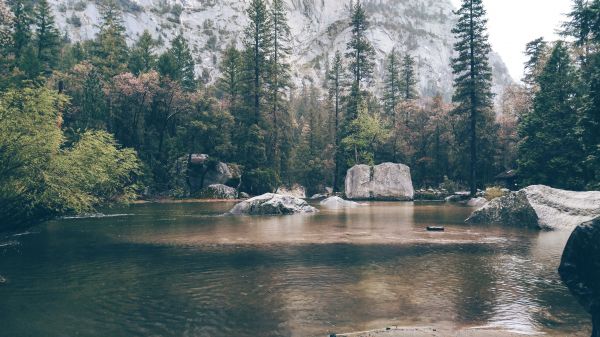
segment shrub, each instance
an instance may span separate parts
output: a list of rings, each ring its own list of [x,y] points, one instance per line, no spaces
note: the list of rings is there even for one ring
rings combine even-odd
[[[9,229],[58,216],[93,211],[95,207],[112,203],[116,201],[128,201],[135,197],[137,189],[136,184],[141,165],[135,152],[130,149],[119,149],[113,136],[103,131],[88,131],[80,136],[78,141],[69,147],[65,147],[65,136],[60,128],[61,118],[59,113],[66,101],[65,97],[45,88],[10,90],[0,96],[0,217],[3,221],[0,225],[0,229]]]
[[[280,184],[280,180],[278,176],[273,169],[255,169],[246,173],[242,178],[242,191],[246,192],[252,195],[258,195],[266,193],[271,193],[275,191]]]
[[[506,195],[506,194],[503,188],[499,187],[487,187],[485,191],[484,197],[489,201]]]

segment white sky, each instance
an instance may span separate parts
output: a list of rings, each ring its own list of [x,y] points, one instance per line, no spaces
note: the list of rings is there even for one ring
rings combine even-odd
[[[523,70],[525,44],[541,36],[550,41],[558,38],[556,31],[565,20],[564,14],[570,11],[572,0],[483,0],[487,12],[490,41],[494,50],[499,53],[506,64],[513,78],[518,81],[522,78]],[[451,0],[457,9],[462,0]]]

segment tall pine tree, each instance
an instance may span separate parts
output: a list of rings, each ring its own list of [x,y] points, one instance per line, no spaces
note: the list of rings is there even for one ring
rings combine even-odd
[[[157,58],[155,51],[158,44],[147,30],[144,31],[137,41],[132,49],[129,61],[129,68],[134,74],[138,75],[149,71],[156,66]]]
[[[464,135],[468,135],[470,160],[468,172],[471,195],[476,195],[478,181],[477,170],[479,158],[478,153],[478,142],[480,138],[479,130],[486,130],[486,133],[491,131],[483,123],[489,122],[489,115],[493,113],[493,95],[491,90],[492,82],[492,74],[489,62],[490,45],[488,41],[486,13],[481,0],[463,0],[462,4],[456,13],[458,17],[458,22],[452,31],[457,40],[454,46],[457,57],[452,59],[453,73],[455,77],[453,101],[456,105],[455,114],[461,116],[463,121]],[[485,158],[487,162],[493,158]]]
[[[374,49],[366,35],[369,25],[365,10],[359,0],[351,8],[350,26],[351,28],[351,38],[347,45],[347,49],[346,58],[350,61],[349,68],[353,78],[351,91],[348,100],[348,108],[347,119],[352,120],[357,117],[358,108],[362,100],[362,85],[370,79],[374,65],[373,59],[375,54]]]
[[[168,52],[172,57],[174,64],[174,72],[172,75],[172,79],[179,81],[183,89],[190,92],[196,90],[197,84],[195,77],[195,64],[189,47],[185,38],[181,32],[180,32],[171,43],[171,46]]]
[[[341,53],[336,52],[331,65],[330,69],[328,69],[327,83],[329,98],[331,102],[333,114],[333,119],[332,135],[334,142],[334,164],[333,187],[334,192],[339,192],[340,176],[340,169],[343,165],[342,160],[342,152],[340,146],[341,128],[341,114],[343,90],[343,74],[344,72]]]
[[[385,114],[391,122],[394,128],[396,125],[396,108],[402,96],[401,81],[400,76],[401,66],[399,58],[394,47],[387,58],[387,61],[384,80],[384,94],[383,101]]]
[[[287,62],[287,58],[291,51],[289,47],[290,39],[290,30],[287,20],[286,11],[283,0],[273,0],[270,12],[271,34],[271,49],[269,55],[267,86],[268,94],[267,98],[270,112],[271,121],[269,143],[268,162],[272,164],[276,172],[281,173],[281,169],[287,167],[287,159],[289,159],[289,153],[281,153],[280,133],[289,122],[289,117],[288,108],[286,100],[286,92],[289,88],[290,82],[289,64]],[[286,132],[281,135],[286,137]]]
[[[34,31],[34,44],[35,42],[38,60],[43,71],[47,74],[51,73],[52,69],[56,66],[60,47],[60,38],[59,33],[54,21],[54,17],[50,6],[46,0],[39,0],[35,8],[33,17]]]
[[[123,26],[121,10],[116,0],[104,0],[100,7],[101,17],[101,23],[94,47],[94,62],[107,79],[112,77],[126,70],[126,66],[128,62],[128,49],[125,37],[125,27]]]
[[[402,60],[401,73],[400,80],[401,78],[401,83],[402,99],[406,101],[414,100],[418,98],[418,92],[416,87],[417,83],[417,78],[415,68],[415,60],[411,55],[407,54]]]

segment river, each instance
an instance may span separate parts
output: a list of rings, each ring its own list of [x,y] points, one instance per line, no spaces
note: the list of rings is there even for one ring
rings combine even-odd
[[[103,215],[55,220],[37,226],[24,233],[0,235],[0,336],[20,337],[29,336],[179,336],[190,337],[213,336],[316,336],[396,325],[416,326],[495,327],[528,333],[589,330],[589,318],[560,282],[556,270],[569,232],[544,232],[496,226],[470,226],[462,223],[473,209],[441,203],[372,203],[350,210],[322,210],[319,214],[276,217],[241,217],[221,216],[233,203],[149,203],[104,210]],[[444,233],[429,233],[423,229],[429,225],[446,226]]]

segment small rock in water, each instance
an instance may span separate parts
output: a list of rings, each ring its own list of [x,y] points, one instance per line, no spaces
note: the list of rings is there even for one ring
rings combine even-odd
[[[427,229],[427,231],[441,232],[445,231],[445,228],[441,226],[428,226]]]
[[[7,279],[0,275],[0,284],[6,283],[7,281]]]

